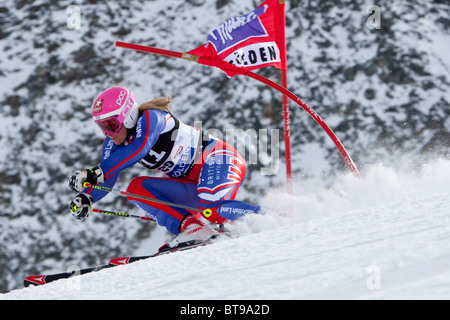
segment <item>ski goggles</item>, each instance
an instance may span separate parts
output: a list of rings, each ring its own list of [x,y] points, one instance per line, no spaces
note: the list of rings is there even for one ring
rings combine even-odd
[[[118,133],[121,129],[123,124],[118,120],[118,116],[114,116],[112,117],[100,120],[96,120],[95,122],[100,128],[104,134],[105,136],[109,134],[109,135],[113,135]]]

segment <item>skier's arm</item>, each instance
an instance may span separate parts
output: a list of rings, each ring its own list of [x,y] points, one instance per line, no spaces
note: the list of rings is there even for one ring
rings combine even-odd
[[[117,145],[108,137],[106,137],[103,144],[102,151],[102,162],[108,158],[116,152],[120,152],[119,150],[125,146],[121,145]],[[92,188],[85,188],[82,192],[92,196],[93,203],[98,201],[104,197],[109,193],[107,192]],[[115,174],[107,179],[103,178],[104,182],[99,184],[101,186],[112,188],[115,184],[118,178],[119,174]]]
[[[164,111],[155,110],[149,110],[144,112],[137,122],[136,136],[133,142],[129,144],[117,146],[112,142],[110,138],[106,138],[103,147],[103,152],[102,163],[94,168],[81,171],[76,171],[69,180],[69,186],[75,191],[89,194],[93,197],[94,202],[99,200],[107,194],[106,192],[83,187],[85,182],[95,185],[105,186],[110,188],[113,187],[121,171],[135,164],[148,154],[164,129],[166,124]]]
[[[102,171],[104,181],[98,185],[112,188],[115,184],[121,171],[135,164],[147,155],[157,140],[160,134],[163,130],[166,124],[164,112],[155,110],[145,111],[138,121],[137,128],[136,137],[134,141],[126,146],[122,145],[118,146],[113,143],[108,137],[103,146],[103,153],[102,162],[99,166]],[[95,202],[106,196],[107,192],[91,188],[86,188],[83,192],[90,194],[93,198]]]

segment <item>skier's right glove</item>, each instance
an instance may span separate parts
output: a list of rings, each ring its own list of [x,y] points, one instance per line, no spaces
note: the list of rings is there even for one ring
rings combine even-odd
[[[70,204],[70,209],[73,217],[74,217],[79,220],[83,221],[88,218],[89,215],[92,211],[91,205],[92,205],[94,201],[92,197],[88,194],[84,193],[79,193],[72,201]]]
[[[104,182],[104,175],[102,170],[99,165],[93,168],[80,171],[75,171],[69,179],[69,185],[71,189],[78,192],[82,192],[84,189],[84,183],[86,182],[92,185],[96,185],[96,184]]]

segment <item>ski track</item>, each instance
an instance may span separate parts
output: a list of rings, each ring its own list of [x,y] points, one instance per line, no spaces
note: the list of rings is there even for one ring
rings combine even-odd
[[[368,179],[352,189],[353,180],[344,180],[343,187],[351,191],[344,197],[318,190],[322,199],[312,206],[318,208],[315,216],[299,214],[302,202],[311,204],[312,194],[294,197],[297,202],[291,202],[295,215],[279,215],[271,212],[264,216],[247,217],[230,228],[242,234],[239,238],[220,240],[211,245],[139,261],[134,263],[51,283],[44,286],[19,289],[0,295],[1,299],[239,299],[450,299],[450,293],[450,200],[447,182],[450,175],[450,166],[447,160],[433,164],[440,167],[417,176],[396,173],[379,168],[368,174]],[[379,197],[357,197],[374,188],[374,183],[385,192],[385,200]],[[385,175],[384,184],[379,183],[380,169]],[[266,199],[274,204],[281,199],[276,194],[273,200]],[[353,209],[347,209],[348,201],[353,202]],[[442,176],[432,176],[438,171]]]

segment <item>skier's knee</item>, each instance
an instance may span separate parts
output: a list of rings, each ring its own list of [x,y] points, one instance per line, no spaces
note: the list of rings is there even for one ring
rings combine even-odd
[[[218,210],[220,209],[220,203],[216,202],[217,203],[205,204],[200,204],[199,209],[203,211],[203,216],[209,221],[217,224],[221,224],[227,221],[227,220],[223,218],[218,214]]]
[[[148,177],[137,177],[133,179],[132,179],[129,184],[127,188],[127,192],[132,193],[137,193],[136,191],[141,188],[142,188],[142,182]]]

